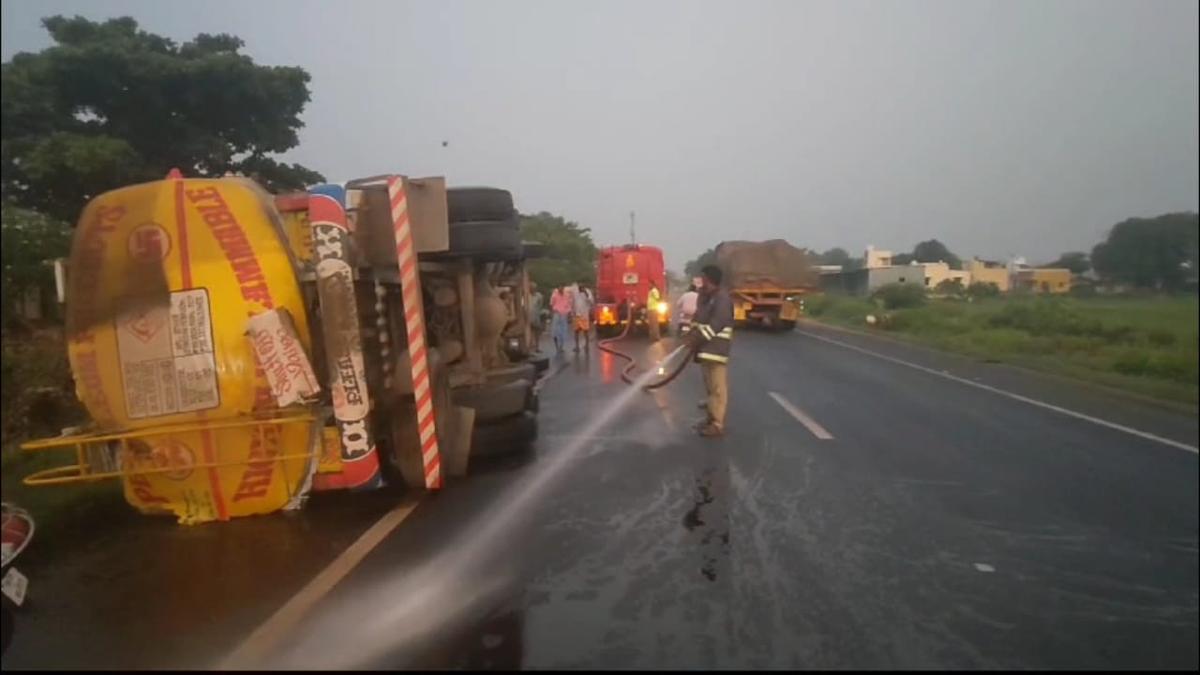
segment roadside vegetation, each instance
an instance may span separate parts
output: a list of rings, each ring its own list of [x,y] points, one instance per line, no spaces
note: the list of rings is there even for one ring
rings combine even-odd
[[[1133,295],[1128,296],[1058,297],[1018,295],[1000,296],[983,293],[927,299],[919,286],[903,284],[904,288],[883,287],[869,299],[828,294],[810,299],[806,304],[806,313],[819,321],[854,328],[882,332],[896,337],[990,361],[1009,363],[1074,377],[1165,400],[1197,404],[1200,373],[1200,311],[1197,296]]]

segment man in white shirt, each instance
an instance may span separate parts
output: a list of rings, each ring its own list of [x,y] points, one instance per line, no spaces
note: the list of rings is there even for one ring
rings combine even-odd
[[[680,297],[676,304],[676,308],[677,334],[683,335],[689,328],[690,323],[697,307],[698,293],[693,283]]]
[[[590,325],[592,309],[594,302],[593,296],[585,284],[581,282],[576,285],[576,289],[572,296],[572,308],[575,344],[574,352],[580,352],[579,346],[580,336],[584,336],[585,350],[590,349]]]

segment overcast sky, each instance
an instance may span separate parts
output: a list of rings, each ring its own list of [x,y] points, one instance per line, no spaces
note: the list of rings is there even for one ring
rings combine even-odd
[[[509,187],[523,211],[549,210],[591,227],[599,245],[628,242],[630,211],[636,211],[638,240],[664,246],[672,268],[724,239],[776,238],[822,250],[839,244],[857,255],[868,243],[902,252],[921,239],[937,237],[961,256],[1021,254],[1038,262],[1070,249],[1088,250],[1120,219],[1198,208],[1198,4],[1193,0],[934,2],[603,1],[485,2],[334,0],[202,0],[3,0],[2,58],[50,44],[38,19],[58,13],[99,19],[129,14],[147,30],[182,41],[202,32],[236,34],[259,63],[303,66],[312,76],[312,101],[305,112],[300,146],[286,156],[339,181],[388,171],[446,175],[451,184]]]

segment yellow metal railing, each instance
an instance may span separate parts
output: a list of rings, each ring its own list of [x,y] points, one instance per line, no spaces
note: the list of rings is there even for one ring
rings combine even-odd
[[[129,476],[154,474],[178,471],[180,467],[174,466],[139,468],[120,467],[115,470],[95,470],[89,457],[88,446],[115,441],[120,444],[119,456],[126,456],[129,440],[166,436],[189,432],[303,423],[310,424],[317,420],[316,414],[306,409],[287,409],[261,415],[199,421],[139,429],[69,435],[31,441],[20,445],[22,450],[33,452],[52,450],[74,446],[76,463],[37,471],[22,480],[25,485],[36,486],[95,481]],[[316,457],[320,451],[319,442],[314,450],[302,453],[272,455],[271,461]],[[187,468],[209,468],[249,464],[248,460],[189,464]]]

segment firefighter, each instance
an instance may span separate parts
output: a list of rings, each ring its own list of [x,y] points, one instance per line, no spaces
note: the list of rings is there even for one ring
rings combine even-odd
[[[701,366],[707,395],[706,404],[706,418],[698,424],[697,429],[702,437],[719,437],[724,435],[725,419],[728,399],[727,372],[733,327],[733,309],[731,300],[726,292],[721,290],[722,272],[717,266],[708,265],[701,272],[702,281],[697,306],[689,331],[684,338],[684,342],[695,349],[695,361]]]
[[[657,287],[655,282],[651,280],[647,301],[646,310],[646,318],[651,342],[657,342],[660,338],[660,327],[659,320],[660,318],[659,305],[661,301],[661,295]]]

